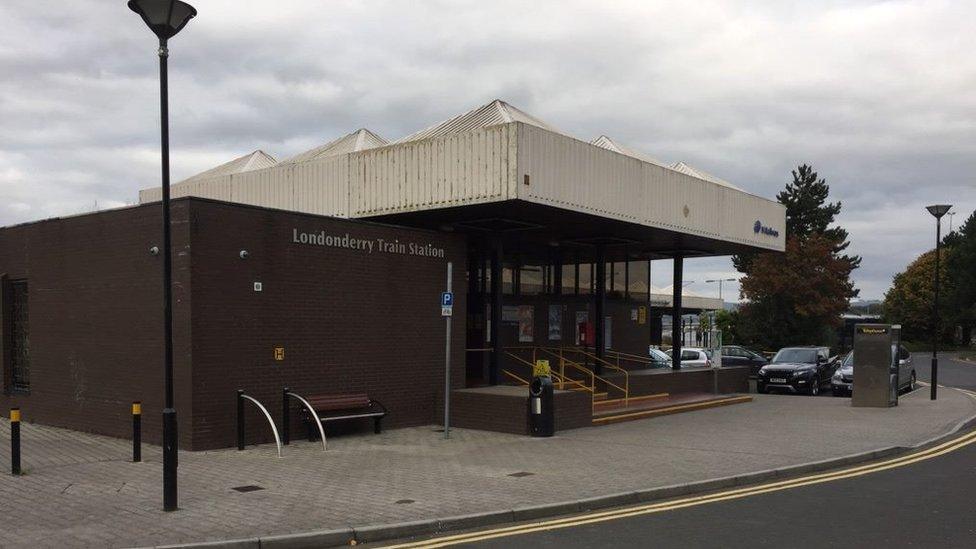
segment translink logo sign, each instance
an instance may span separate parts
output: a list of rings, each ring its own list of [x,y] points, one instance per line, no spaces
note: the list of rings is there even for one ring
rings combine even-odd
[[[761,233],[767,235],[775,237],[779,237],[779,231],[771,227],[762,224],[760,220],[756,220],[753,227],[754,233],[759,234]]]

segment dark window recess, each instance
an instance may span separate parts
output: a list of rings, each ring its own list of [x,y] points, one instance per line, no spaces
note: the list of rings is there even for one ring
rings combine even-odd
[[[29,391],[30,379],[29,326],[28,301],[28,286],[26,281],[11,281],[10,285],[11,307],[11,353],[10,357],[11,363],[11,389],[18,391]]]

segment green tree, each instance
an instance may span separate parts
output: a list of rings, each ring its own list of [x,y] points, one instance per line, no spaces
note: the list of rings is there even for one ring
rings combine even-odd
[[[841,323],[840,315],[847,310],[850,300],[858,294],[850,278],[851,273],[860,265],[861,258],[843,253],[849,247],[848,232],[834,222],[841,209],[841,202],[828,203],[829,185],[810,166],[803,164],[792,172],[793,180],[776,198],[786,206],[786,253],[752,253],[733,257],[733,264],[743,274],[741,292],[746,301],[740,309],[739,333],[743,341],[769,349],[798,344],[828,344],[834,339],[834,328]]]
[[[721,309],[716,312],[715,317],[715,322],[716,328],[722,332],[722,338],[723,344],[735,344],[739,339],[737,332],[738,312]]]
[[[906,270],[895,275],[892,286],[885,295],[884,306],[884,315],[886,322],[902,325],[902,338],[909,341],[925,341],[931,338],[934,290],[935,251],[931,250],[922,254],[909,265]],[[948,269],[940,269],[940,284],[947,287]],[[943,250],[943,259],[947,260],[953,256],[951,247]],[[942,333],[942,339],[946,339],[946,333]],[[951,333],[951,329],[946,329],[945,332]]]
[[[953,251],[945,257],[945,294],[941,304],[946,312],[948,324],[961,327],[962,342],[967,345],[972,342],[973,328],[976,324],[976,211],[974,211],[958,231],[946,236],[943,243]]]

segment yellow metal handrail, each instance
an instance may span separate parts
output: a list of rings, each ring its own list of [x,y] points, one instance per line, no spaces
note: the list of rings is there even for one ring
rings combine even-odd
[[[595,392],[592,388],[587,386],[580,381],[570,378],[566,378],[558,374],[551,372],[550,375],[559,383],[561,387],[565,385],[565,383],[569,383],[592,393]],[[531,368],[534,367],[534,362],[530,362],[509,351],[506,351],[506,355]]]
[[[623,387],[610,381],[605,378],[597,376],[603,382],[620,390],[624,393],[625,406],[629,401],[629,372],[626,370],[604,359],[599,358],[594,354],[587,352],[580,348],[570,347],[568,348],[559,348],[561,351],[574,352],[593,359],[595,361],[614,370],[621,372],[624,376],[625,382]]]
[[[591,391],[595,403],[597,393],[596,382],[598,380],[611,387],[615,388],[623,393],[625,404],[629,402],[629,372],[604,360],[598,360],[613,370],[618,370],[624,374],[625,384],[622,386],[603,377],[596,375],[594,371],[575,361],[569,359],[565,356],[565,352],[581,352],[578,348],[564,347],[524,346],[526,347],[508,347],[506,353],[523,362],[528,362],[512,354],[511,350],[532,351],[533,363],[540,352],[557,357],[559,361],[559,374],[555,377],[564,383],[568,381],[583,385],[577,380],[565,375],[565,369],[567,365],[580,371],[589,376],[590,386],[586,389]],[[560,389],[564,388],[561,383]],[[589,356],[586,352],[582,354]]]
[[[506,369],[501,369],[502,373],[518,381],[527,386],[529,383],[528,381],[511,372]]]
[[[619,366],[619,360],[622,359],[626,361],[634,362],[642,364],[650,364],[654,362],[650,357],[646,357],[638,355],[631,354],[613,350],[606,351],[611,354],[617,358]]]
[[[590,376],[590,386],[594,395],[596,392],[595,380],[600,378],[597,377],[593,371],[573,361],[571,361],[562,356],[561,352],[557,354],[548,348],[540,347],[538,350],[551,355],[559,359],[560,377],[565,378],[565,366],[568,365],[580,371],[585,375]]]

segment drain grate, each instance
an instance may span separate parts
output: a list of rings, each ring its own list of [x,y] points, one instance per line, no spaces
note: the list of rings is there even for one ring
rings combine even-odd
[[[521,471],[523,472],[519,472],[508,474],[507,476],[519,478],[524,477],[531,476],[535,474],[536,473]]]
[[[415,500],[409,499],[402,499],[397,501],[396,500],[395,504],[410,504],[415,502]]]
[[[264,488],[260,486],[254,485],[247,485],[243,486],[233,487],[232,490],[242,493],[252,492],[255,491],[264,490]]]

